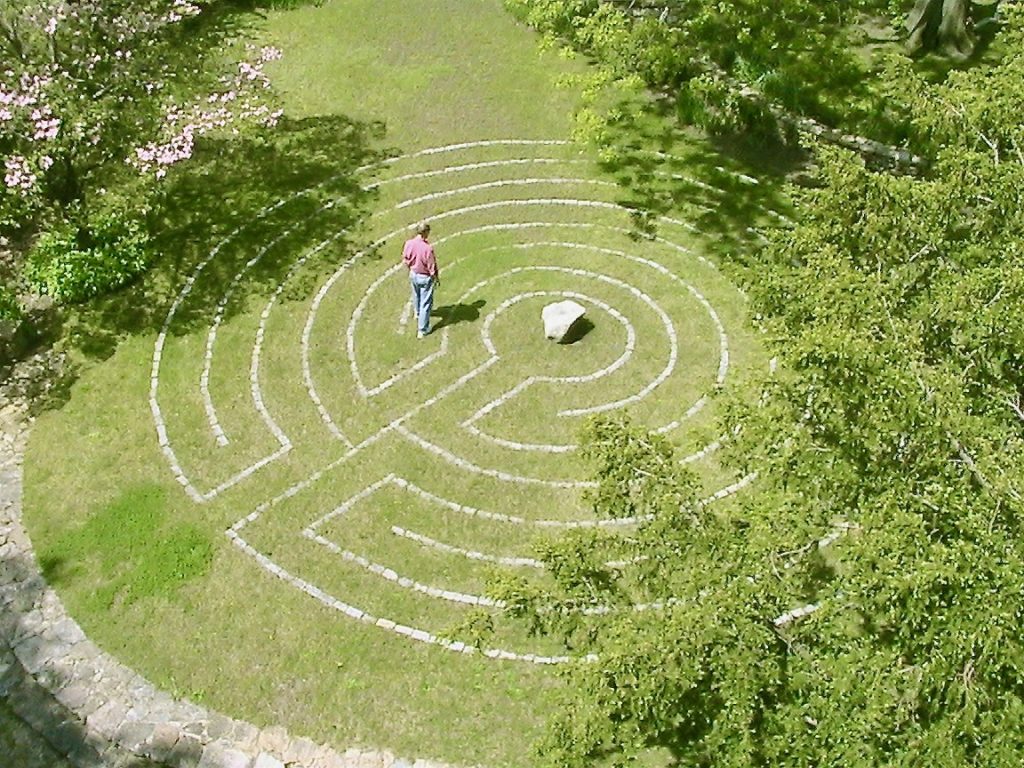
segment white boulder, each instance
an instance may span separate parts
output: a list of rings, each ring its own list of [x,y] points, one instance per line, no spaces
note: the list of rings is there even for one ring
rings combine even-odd
[[[541,315],[544,325],[546,337],[560,343],[565,338],[573,324],[585,314],[585,307],[571,300],[565,300],[544,306]]]

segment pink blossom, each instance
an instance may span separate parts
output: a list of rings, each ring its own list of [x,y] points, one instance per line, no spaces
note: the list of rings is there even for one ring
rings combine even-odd
[[[37,177],[30,170],[26,158],[18,155],[13,155],[5,159],[5,165],[6,171],[4,179],[5,183],[8,188],[26,192],[32,189],[36,183]]]
[[[271,46],[265,46],[260,51],[259,61],[264,62],[279,60],[283,57],[283,52],[278,48]]]
[[[272,113],[269,107],[260,103],[260,92],[271,84],[262,69],[262,63],[282,57],[279,49],[267,46],[257,53],[254,47],[248,48],[254,60],[239,62],[235,76],[221,78],[222,92],[209,94],[185,109],[171,103],[165,113],[163,138],[136,149],[127,162],[143,173],[152,173],[157,180],[167,176],[169,167],[193,156],[197,138],[216,131],[229,130],[233,135],[238,133],[237,122],[248,121],[268,127],[275,126],[283,113],[280,109]]]
[[[33,135],[33,139],[37,141],[44,140],[51,140],[56,138],[59,132],[60,120],[56,118],[49,120],[43,120],[36,122],[36,129]]]

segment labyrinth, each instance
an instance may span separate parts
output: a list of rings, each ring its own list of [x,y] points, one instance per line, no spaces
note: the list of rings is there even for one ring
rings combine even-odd
[[[289,238],[300,203],[305,216],[328,217],[338,199],[314,187],[278,201],[211,248],[175,299],[153,350],[150,401],[155,432],[169,470],[194,503],[212,503],[244,487],[257,487],[264,501],[240,512],[225,534],[254,565],[349,620],[447,652],[542,664],[564,659],[555,646],[523,634],[483,592],[495,568],[544,576],[532,552],[536,538],[581,526],[625,527],[638,521],[594,519],[580,500],[589,482],[574,442],[587,418],[620,413],[673,441],[704,482],[708,501],[724,499],[752,480],[727,474],[716,463],[715,399],[745,368],[767,366],[744,319],[742,295],[700,251],[700,231],[687,216],[659,218],[654,236],[637,238],[630,208],[619,202],[623,191],[566,141],[505,140],[436,147],[397,157],[363,171],[377,200],[359,248],[343,245],[342,229],[297,247]],[[442,272],[430,335],[419,341],[411,315],[408,278],[397,257],[413,223],[429,219]],[[187,312],[210,264],[238,246],[243,237],[250,251],[212,313],[205,334],[175,335],[175,323]],[[227,320],[235,286],[264,259],[285,259],[289,266],[278,286],[255,305]],[[541,307],[565,297],[586,306],[585,323],[572,343],[556,344],[543,337]],[[452,632],[471,609],[495,613],[494,644],[482,646]],[[680,176],[705,203],[756,180],[719,170],[723,187]],[[315,284],[300,280],[311,259],[334,269]],[[264,244],[252,248],[254,230]]]

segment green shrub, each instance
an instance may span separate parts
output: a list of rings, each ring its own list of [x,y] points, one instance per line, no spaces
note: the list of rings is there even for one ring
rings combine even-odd
[[[37,211],[37,207],[32,200],[20,196],[5,189],[3,184],[0,184],[0,233],[8,234],[17,233],[22,230],[33,218]]]
[[[65,225],[47,232],[40,237],[29,253],[26,265],[26,275],[34,290],[66,302],[79,302],[121,287],[143,272],[151,261],[150,240],[141,223],[117,211],[108,211],[79,226]]]
[[[16,322],[20,320],[22,313],[20,305],[16,295],[8,286],[0,286],[0,324],[7,322]]]

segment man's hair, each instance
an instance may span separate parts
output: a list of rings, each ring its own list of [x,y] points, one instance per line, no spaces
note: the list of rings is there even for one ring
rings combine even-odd
[[[424,236],[429,233],[431,228],[429,222],[424,221],[419,223],[415,226],[415,232],[419,235]]]

